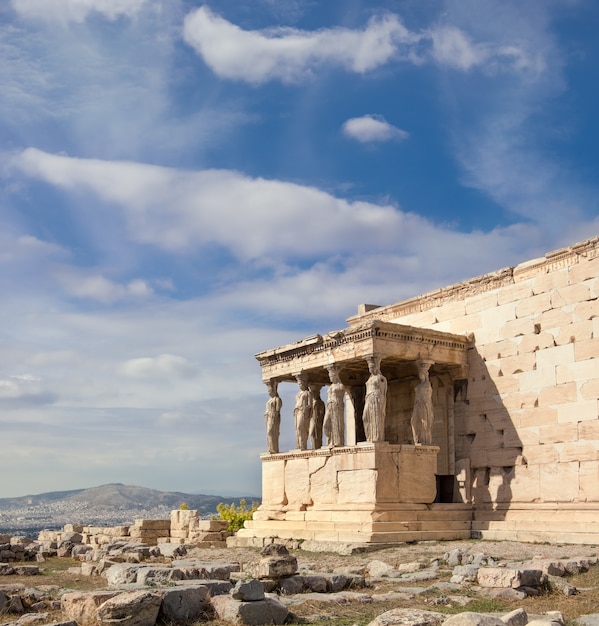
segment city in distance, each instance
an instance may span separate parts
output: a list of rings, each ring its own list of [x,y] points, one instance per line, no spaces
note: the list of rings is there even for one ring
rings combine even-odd
[[[217,514],[216,506],[221,502],[226,504],[239,503],[243,498],[249,504],[261,500],[257,496],[224,497],[216,495],[190,494],[179,492],[166,492],[143,487],[114,483],[91,488],[53,492],[9,498],[0,498],[0,533],[25,535],[35,538],[42,529],[59,529],[68,523],[101,526],[130,525],[137,519],[168,519],[171,510],[180,508],[183,503],[190,509],[197,509],[201,517],[209,518]]]

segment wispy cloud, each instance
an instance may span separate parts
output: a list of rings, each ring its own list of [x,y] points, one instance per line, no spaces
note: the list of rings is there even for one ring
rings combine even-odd
[[[292,83],[310,75],[313,70],[323,65],[336,65],[349,71],[362,74],[385,64],[392,58],[400,55],[402,45],[411,45],[417,43],[421,36],[410,33],[395,14],[386,14],[371,18],[363,30],[353,30],[339,27],[314,31],[305,31],[289,28],[268,29],[259,31],[246,31],[213,12],[205,5],[186,16],[184,27],[184,39],[194,47],[213,71],[222,77],[258,84],[274,79]]]
[[[33,18],[56,22],[82,22],[91,14],[96,13],[109,19],[114,20],[121,16],[134,17],[148,0],[11,0],[14,9],[21,15],[28,18]]]
[[[372,114],[346,120],[342,126],[342,130],[345,135],[362,143],[379,142],[384,142],[394,140],[403,140],[410,136],[408,132],[397,127],[386,121],[383,116]]]
[[[410,32],[396,14],[388,13],[372,17],[363,29],[334,28],[306,31],[290,28],[282,28],[247,31],[221,17],[205,5],[187,15],[184,26],[184,38],[202,57],[208,66],[218,75],[224,78],[243,81],[258,85],[270,80],[297,82],[310,76],[317,68],[327,65],[337,66],[354,73],[364,74],[392,61],[402,61],[417,65],[430,61],[465,71],[482,66],[512,71],[543,70],[540,54],[533,58],[517,44],[499,46],[488,42],[473,43],[466,33],[454,26],[435,26],[420,32]]]

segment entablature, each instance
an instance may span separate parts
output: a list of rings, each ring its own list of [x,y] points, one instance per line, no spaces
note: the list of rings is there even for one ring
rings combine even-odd
[[[329,384],[326,367],[334,363],[343,368],[342,381],[346,383],[353,381],[360,384],[368,378],[367,359],[376,355],[382,358],[381,366],[387,378],[400,378],[409,374],[414,363],[419,360],[432,361],[435,367],[449,371],[453,378],[466,378],[468,365],[467,352],[472,344],[472,337],[377,320],[369,320],[363,324],[321,335],[313,335],[297,342],[259,353],[255,356],[261,365],[263,381],[273,380],[295,382],[298,372],[304,372],[312,383]]]

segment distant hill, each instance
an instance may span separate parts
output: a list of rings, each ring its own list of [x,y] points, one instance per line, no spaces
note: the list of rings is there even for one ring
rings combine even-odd
[[[179,508],[183,502],[190,509],[197,509],[202,517],[210,517],[217,514],[216,508],[218,503],[238,503],[243,498],[249,503],[261,500],[254,496],[227,497],[201,494],[189,494],[181,492],[166,492],[142,487],[125,485],[118,482],[91,488],[66,491],[58,491],[12,498],[0,498],[0,532],[19,532],[23,534],[34,535],[44,528],[60,528],[68,523],[108,526],[132,524],[136,518],[159,519],[167,519],[171,510]]]

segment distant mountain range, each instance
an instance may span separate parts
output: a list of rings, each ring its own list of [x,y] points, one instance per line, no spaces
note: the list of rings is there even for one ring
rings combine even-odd
[[[68,523],[105,526],[132,524],[137,518],[158,519],[167,519],[171,510],[179,508],[184,502],[189,509],[197,509],[202,517],[210,517],[217,514],[216,508],[218,503],[237,503],[244,498],[248,504],[261,499],[253,496],[228,497],[200,494],[190,494],[179,492],[166,492],[142,487],[125,485],[119,482],[91,488],[74,490],[50,492],[13,498],[0,498],[0,533],[18,533],[33,536],[45,528],[57,529]]]

